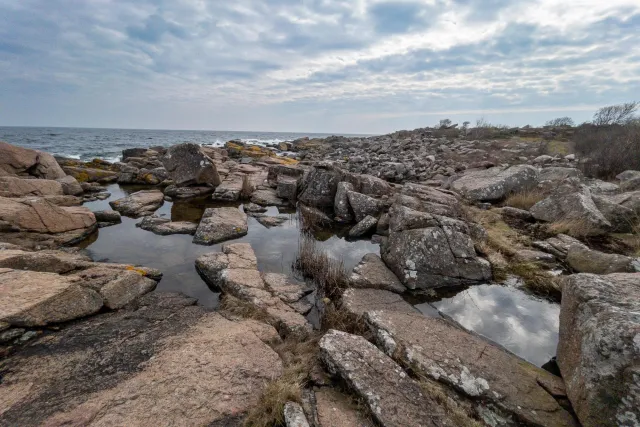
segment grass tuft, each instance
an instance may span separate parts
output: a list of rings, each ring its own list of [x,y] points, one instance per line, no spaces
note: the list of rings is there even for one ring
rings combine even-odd
[[[565,234],[577,238],[583,238],[596,235],[601,234],[601,231],[597,229],[592,225],[583,219],[566,219],[562,220],[559,220],[546,225],[546,232],[556,235],[559,234]]]
[[[516,192],[508,196],[503,205],[525,210],[528,210],[534,205],[545,198],[545,196],[541,190],[533,189]]]
[[[553,276],[536,264],[528,262],[521,262],[519,263],[511,263],[505,268],[505,272],[520,277],[524,282],[527,289],[539,295],[559,300],[561,295],[561,287],[558,278]]]
[[[241,199],[246,200],[250,198],[254,191],[255,190],[250,178],[249,175],[243,175],[242,178],[242,184],[241,191],[240,195]]]
[[[321,248],[310,233],[303,232],[300,237],[298,251],[298,255],[294,263],[293,267],[304,274],[304,276],[310,278],[317,285],[319,293],[324,297],[335,299],[339,298],[344,290],[348,287],[348,275],[344,267],[343,262],[332,258]]]

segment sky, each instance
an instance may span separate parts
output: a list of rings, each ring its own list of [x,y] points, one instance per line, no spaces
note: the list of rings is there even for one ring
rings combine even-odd
[[[579,123],[590,119],[598,107],[640,99],[640,0],[260,0],[0,0],[0,125],[317,132],[354,133],[379,133],[430,126],[447,117],[457,123],[483,118],[491,123],[511,125],[540,125],[550,118],[569,116]]]

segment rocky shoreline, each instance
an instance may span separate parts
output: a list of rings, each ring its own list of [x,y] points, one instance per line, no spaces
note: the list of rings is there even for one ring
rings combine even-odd
[[[511,130],[505,135],[472,139],[450,129],[419,129],[366,138],[301,139],[268,148],[230,141],[222,148],[186,144],[124,150],[121,162],[79,162],[0,142],[0,425],[115,425],[460,426],[640,425],[640,171],[622,171],[613,182],[585,176],[575,153],[541,154],[540,147],[565,141],[571,130]],[[543,369],[441,314],[425,316],[406,300],[410,297],[430,298],[449,290],[490,283],[513,283],[524,292],[561,302],[557,359]],[[143,266],[95,261],[77,245],[121,222],[123,217],[137,219],[136,227],[159,236],[183,234],[195,245],[217,245],[188,261],[209,288],[222,295],[216,310],[197,305],[197,300],[178,293],[154,292],[163,272]],[[248,234],[250,217],[266,228],[280,227],[295,210],[301,235],[295,267],[298,276],[263,270],[252,244],[234,241]],[[324,231],[340,226],[349,238],[380,243],[380,253],[368,253],[351,272],[314,245]],[[193,220],[158,215],[164,203],[207,199],[206,208]],[[122,198],[111,198],[107,185],[137,186]],[[82,204],[104,199],[113,210],[91,210]],[[274,206],[281,214],[266,214]]]

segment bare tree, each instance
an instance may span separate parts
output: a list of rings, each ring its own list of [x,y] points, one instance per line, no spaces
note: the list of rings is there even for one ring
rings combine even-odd
[[[575,124],[572,118],[568,117],[560,117],[547,121],[544,126],[557,127],[567,126],[571,127]]]
[[[633,119],[634,118],[633,114],[637,111],[640,105],[637,101],[621,104],[604,107],[600,109],[594,114],[593,121],[593,125],[600,126],[618,124],[623,124]]]

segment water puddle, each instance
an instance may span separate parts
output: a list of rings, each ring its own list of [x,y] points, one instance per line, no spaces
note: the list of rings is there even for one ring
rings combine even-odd
[[[141,229],[134,225],[142,220],[123,217],[121,224],[99,229],[97,233],[80,245],[88,250],[95,260],[142,265],[159,269],[164,275],[157,288],[158,291],[177,291],[198,299],[201,306],[216,307],[219,293],[210,290],[195,271],[195,259],[202,254],[220,250],[222,244],[207,246],[193,244],[191,235],[178,235],[160,236]],[[254,218],[248,217],[248,234],[242,238],[227,241],[235,243],[246,242],[251,244],[256,254],[260,271],[292,274],[292,265],[297,253],[300,234],[297,217],[291,210],[287,212],[288,220],[276,227],[268,228],[262,225]],[[345,268],[349,271],[368,253],[379,253],[379,246],[367,240],[348,241],[342,235],[324,231],[318,238],[318,245],[326,250],[330,256],[343,261]],[[235,206],[242,210],[242,204],[231,205],[202,199],[188,202],[165,202],[163,206],[156,211],[156,215],[168,217],[175,221],[187,221],[198,222],[207,207]],[[141,188],[123,187],[116,184],[108,187],[111,197],[107,200],[84,203],[92,211],[110,209],[109,203]],[[269,207],[268,215],[284,215],[274,207]]]
[[[484,284],[470,287],[455,294],[430,303],[421,303],[414,306],[428,316],[438,315],[438,311],[459,323],[464,327],[488,338],[535,365],[541,366],[555,356],[558,339],[560,305],[531,295],[516,287],[493,284]]]

